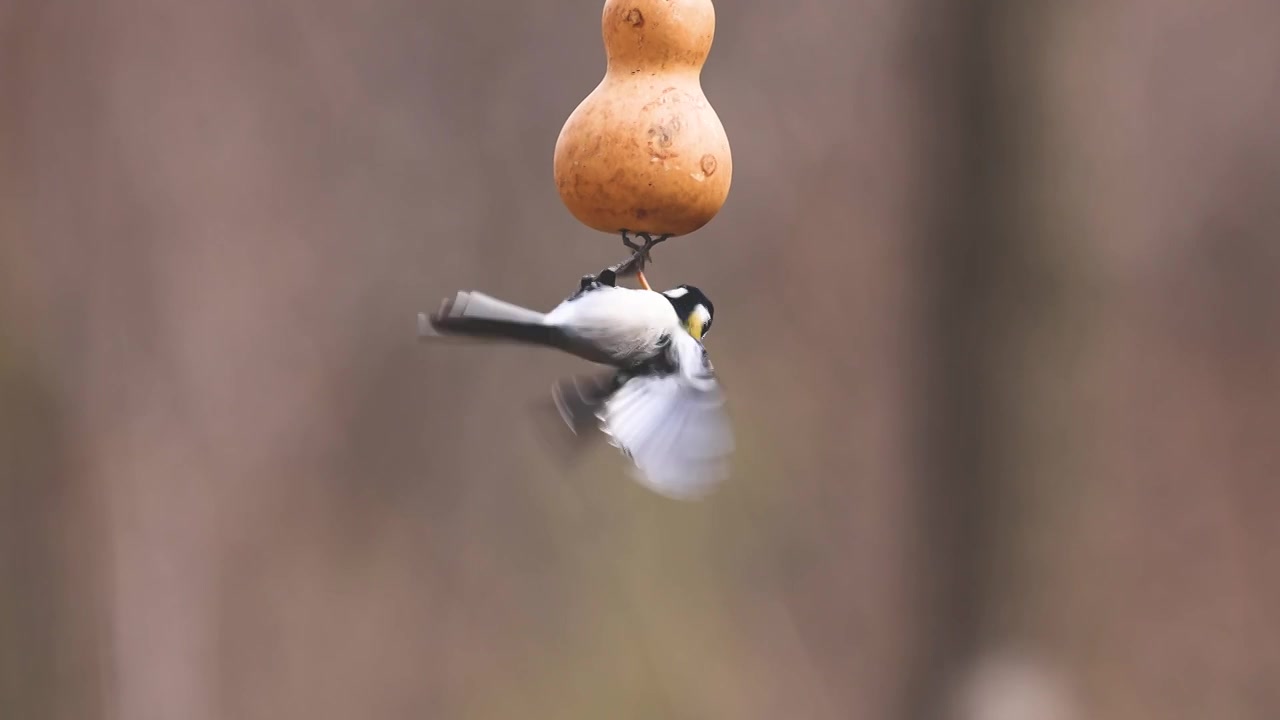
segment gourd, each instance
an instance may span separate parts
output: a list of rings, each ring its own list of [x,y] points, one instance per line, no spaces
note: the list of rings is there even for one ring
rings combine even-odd
[[[720,119],[702,91],[700,75],[713,41],[715,18],[711,0],[606,0],[602,15],[602,32],[607,60],[606,75],[596,88],[576,107],[563,126],[555,146],[554,176],[561,199],[576,220],[600,232],[616,233],[623,230],[660,235],[685,235],[702,227],[718,213],[727,198],[732,176],[732,160],[728,140]]]

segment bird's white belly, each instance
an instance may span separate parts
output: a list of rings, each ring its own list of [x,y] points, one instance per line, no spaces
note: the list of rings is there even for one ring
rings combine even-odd
[[[605,287],[587,293],[572,301],[563,303],[546,315],[546,322],[564,327],[579,336],[592,342],[608,355],[619,358],[636,358],[653,354],[661,337],[680,325],[673,306],[662,294],[647,290]]]

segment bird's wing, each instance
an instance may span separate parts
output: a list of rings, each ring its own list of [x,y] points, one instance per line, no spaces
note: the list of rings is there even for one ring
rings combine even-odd
[[[556,455],[560,461],[567,465],[575,463],[583,457],[586,451],[604,437],[599,431],[597,413],[605,401],[620,384],[618,371],[610,371],[594,374],[583,374],[559,379],[552,386],[550,394],[532,404],[531,408],[537,415],[534,425],[546,449]]]
[[[577,375],[559,379],[552,386],[551,398],[561,418],[575,435],[584,435],[597,429],[598,425],[597,413],[608,399],[620,386],[620,375],[615,370],[593,375]]]
[[[625,382],[606,402],[600,413],[602,428],[613,444],[634,460],[637,480],[658,493],[677,499],[693,499],[704,495],[728,474],[728,457],[733,449],[733,437],[724,406],[723,393],[701,343],[686,334],[676,333],[669,351],[677,371],[667,374],[638,375]]]

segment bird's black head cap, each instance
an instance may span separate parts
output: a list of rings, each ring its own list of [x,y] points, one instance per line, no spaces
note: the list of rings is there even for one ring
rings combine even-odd
[[[714,305],[706,295],[698,288],[691,285],[683,284],[662,293],[672,304],[679,319],[689,333],[700,340],[706,336],[712,325],[714,313]]]

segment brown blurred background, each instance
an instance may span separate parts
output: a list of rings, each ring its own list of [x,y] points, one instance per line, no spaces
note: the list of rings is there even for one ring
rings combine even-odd
[[[0,719],[212,720],[226,718],[954,718],[992,720],[1280,718],[1280,527],[1280,6],[1270,0],[1115,0],[1111,2],[723,0],[703,84],[731,139],[735,166],[729,202],[707,228],[658,250],[654,280],[703,286],[720,310],[708,345],[728,390],[740,447],[732,480],[701,504],[668,502],[632,482],[607,448],[564,470],[544,442],[533,411],[554,378],[582,365],[533,349],[429,348],[414,341],[414,317],[457,289],[475,288],[541,308],[561,300],[582,274],[624,257],[616,240],[575,224],[551,182],[551,154],[561,123],[603,75],[599,0],[512,3],[239,1],[193,3],[0,0]]]

